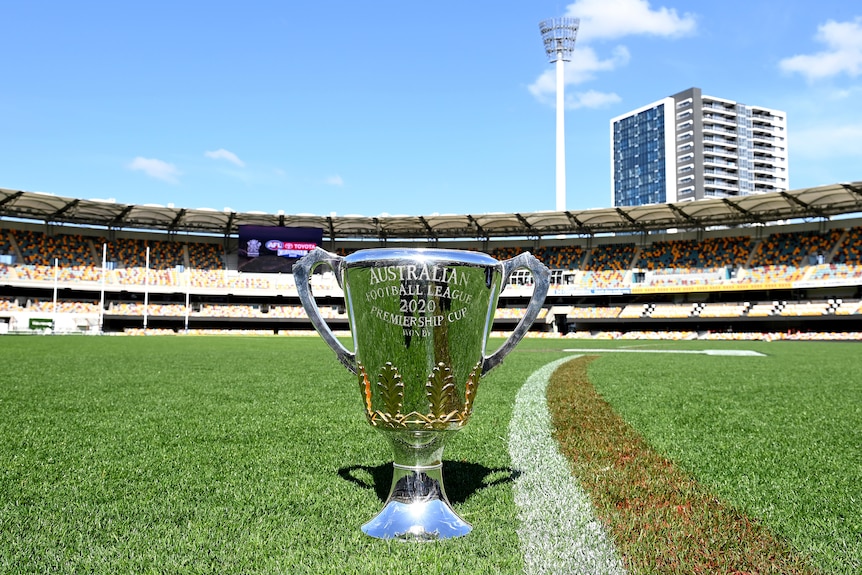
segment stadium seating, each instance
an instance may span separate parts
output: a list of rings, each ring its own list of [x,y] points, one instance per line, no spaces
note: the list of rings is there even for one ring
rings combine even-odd
[[[5,230],[0,227],[0,255],[16,255],[16,251],[13,245],[12,240],[12,230]]]
[[[777,231],[763,235],[762,229],[700,239],[657,239],[651,242],[647,236],[631,242],[593,238],[588,242],[560,243],[528,247],[520,245],[496,245],[489,253],[500,261],[529,250],[555,271],[552,297],[588,298],[605,294],[639,294],[629,303],[592,303],[570,300],[555,313],[574,323],[605,321],[650,321],[851,317],[862,314],[862,301],[852,290],[862,284],[862,227],[853,226],[822,231]],[[230,268],[221,240],[129,237],[110,237],[9,227],[0,229],[0,254],[14,257],[0,263],[0,280],[10,286],[49,289],[56,283],[67,289],[74,287],[94,291],[105,285],[111,292],[154,290],[176,294],[186,292],[297,297],[292,274],[242,273]],[[308,319],[301,305],[270,302],[266,305],[198,303],[191,309],[180,303],[150,303],[145,313],[155,317],[294,319]],[[56,303],[42,296],[25,301],[0,294],[0,313],[64,313],[90,315],[99,313],[99,304],[89,301],[60,298]],[[824,296],[802,300],[779,295],[777,299],[762,295],[770,290],[841,287],[846,297]],[[117,301],[116,292],[105,313],[116,316],[139,317],[145,314],[142,302]],[[342,296],[331,272],[312,277],[314,293],[318,296]],[[711,292],[739,293],[728,301],[688,301],[665,296],[669,294]],[[510,304],[496,311],[495,320],[516,320],[523,316],[524,307]],[[345,319],[343,308],[322,305],[321,310],[326,318]],[[505,290],[503,296],[515,299],[528,295],[529,286]],[[748,301],[748,293],[759,293],[761,301]],[[110,266],[102,267],[102,244]],[[340,247],[334,251],[346,255],[352,248]]]
[[[52,267],[56,259],[59,266],[64,267],[86,267],[95,265],[94,254],[91,245],[82,236],[75,234],[60,234],[53,236],[27,230],[10,230],[19,248],[22,264],[38,265]]]
[[[624,243],[622,244],[601,244],[593,248],[584,264],[584,269],[589,271],[622,270],[627,270],[631,268],[632,260],[635,254],[635,243]]]
[[[189,267],[198,270],[222,270],[226,269],[222,253],[222,249],[217,245],[200,242],[188,242]]]
[[[719,237],[705,239],[701,241],[687,240],[657,241],[641,250],[634,267],[646,270],[665,270],[669,269],[690,271],[701,270],[712,270],[729,267],[742,267],[750,257],[752,246],[752,239],[744,237]]]
[[[800,267],[811,262],[811,257],[829,253],[836,244],[841,236],[841,230],[832,230],[826,233],[812,232],[782,232],[771,234],[760,242],[760,243],[753,253],[749,266],[754,267],[761,267],[781,265],[793,267]]]
[[[732,303],[710,303],[703,306],[698,315],[698,317],[706,319],[709,318],[739,318],[743,317],[747,314],[750,307],[750,302],[736,302]]]
[[[0,297],[0,312],[6,312],[21,311],[22,309],[15,299],[8,297]]]
[[[862,227],[850,227],[846,232],[840,243],[835,249],[830,261],[835,264],[856,265],[862,264]]]
[[[619,306],[571,306],[567,313],[567,318],[572,320],[587,319],[614,319],[618,317],[623,309]]]

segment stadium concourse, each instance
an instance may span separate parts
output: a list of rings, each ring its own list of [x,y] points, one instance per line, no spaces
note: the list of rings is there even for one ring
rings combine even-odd
[[[324,248],[342,254],[369,247],[441,247],[482,251],[502,260],[529,250],[552,269],[552,284],[543,312],[532,327],[532,335],[552,337],[661,338],[862,339],[862,181],[782,192],[669,204],[578,211],[434,216],[343,217],[223,212],[67,198],[48,194],[0,189],[0,333],[198,333],[311,334],[312,327],[300,305],[292,274],[240,272],[238,231],[243,225],[314,228],[322,231]],[[523,270],[516,273],[501,296],[493,327],[509,331],[523,314],[531,289],[531,277]],[[331,273],[318,273],[312,278],[314,292],[333,330],[348,330],[342,295]]]

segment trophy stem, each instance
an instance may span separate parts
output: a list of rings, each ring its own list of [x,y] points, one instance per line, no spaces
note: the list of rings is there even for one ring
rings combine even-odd
[[[394,455],[392,484],[389,495],[383,509],[370,521],[362,526],[362,531],[368,535],[376,538],[409,541],[431,541],[467,535],[473,528],[453,510],[445,492],[442,476],[442,453],[446,432],[424,431],[409,432],[385,432],[393,446]]]

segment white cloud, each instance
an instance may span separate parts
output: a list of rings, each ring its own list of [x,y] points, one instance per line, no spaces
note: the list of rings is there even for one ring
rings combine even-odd
[[[213,151],[206,151],[205,156],[212,159],[227,161],[239,167],[244,167],[245,163],[234,153],[221,148]]]
[[[611,71],[628,64],[631,55],[625,46],[617,46],[613,49],[610,57],[602,60],[591,47],[586,46],[574,53],[571,62],[565,63],[565,84],[580,84],[594,79],[596,72]]]
[[[567,7],[567,16],[580,18],[580,27],[578,33],[578,42],[588,42],[598,39],[614,39],[627,36],[646,35],[665,37],[676,37],[694,33],[697,24],[695,16],[689,13],[679,16],[676,10],[663,7],[653,9],[648,0],[577,0]]]
[[[648,0],[577,0],[567,7],[566,15],[581,19],[576,46],[570,61],[564,64],[564,84],[569,85],[579,85],[595,79],[597,73],[613,71],[628,64],[630,60],[630,52],[624,44],[615,46],[607,58],[601,57],[591,43],[600,40],[617,39],[628,36],[646,35],[672,38],[694,33],[697,24],[694,16],[687,13],[680,17],[675,10],[664,7],[652,8]],[[556,86],[555,71],[551,69],[543,72],[527,89],[542,103],[553,105]],[[570,108],[586,107],[595,108],[620,101],[616,94],[605,94],[591,90],[571,98],[567,96],[566,106]]]
[[[146,158],[138,156],[127,165],[128,169],[135,171],[142,171],[148,176],[174,184],[178,183],[178,178],[181,174],[177,167],[170,163],[158,159],[150,158]]]
[[[819,26],[815,38],[819,42],[826,45],[826,50],[812,54],[796,55],[783,60],[778,64],[784,72],[798,72],[811,81],[838,75],[844,73],[851,77],[855,77],[862,73],[862,17],[858,17],[850,22],[836,22],[831,20]]]
[[[342,187],[344,184],[343,178],[339,175],[333,175],[325,178],[325,184],[338,187]]]
[[[617,46],[612,52],[611,57],[602,60],[591,47],[587,46],[573,52],[572,61],[564,63],[564,85],[575,85],[584,83],[594,79],[597,72],[610,71],[627,64],[630,58],[629,51],[623,46]],[[550,105],[554,104],[554,99],[556,84],[556,71],[552,68],[543,72],[528,88],[531,94],[539,101]]]
[[[605,93],[592,90],[587,91],[575,94],[571,96],[567,94],[565,100],[565,106],[570,109],[587,108],[596,109],[620,102],[621,98],[615,93]]]

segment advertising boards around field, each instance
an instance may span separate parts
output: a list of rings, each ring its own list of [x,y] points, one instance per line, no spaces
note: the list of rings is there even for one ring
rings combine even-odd
[[[46,330],[48,329],[53,330],[54,326],[54,320],[50,318],[44,318],[30,317],[28,326],[30,330]]]
[[[322,243],[323,230],[317,228],[264,226],[244,225],[239,227],[238,272],[270,273],[291,272],[293,263]]]

